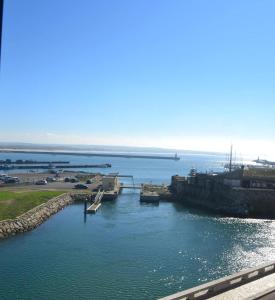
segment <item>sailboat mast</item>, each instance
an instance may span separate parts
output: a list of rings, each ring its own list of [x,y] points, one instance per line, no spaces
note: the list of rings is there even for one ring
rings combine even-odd
[[[230,153],[230,157],[229,168],[229,172],[233,171],[232,170],[232,153],[233,147],[231,143]]]

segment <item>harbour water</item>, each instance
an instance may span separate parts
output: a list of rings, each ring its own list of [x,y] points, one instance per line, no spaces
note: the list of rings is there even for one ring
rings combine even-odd
[[[121,194],[115,202],[103,203],[97,214],[84,217],[82,204],[71,205],[52,217],[32,232],[25,233],[0,242],[0,299],[151,299],[155,299],[231,273],[275,259],[275,221],[261,220],[226,218],[187,208],[180,204],[162,202],[158,205],[140,205],[138,192],[129,189]],[[191,154],[182,156],[180,161],[151,160],[96,157],[40,155],[7,154],[1,153],[0,159],[8,158],[16,159],[69,160],[74,163],[111,163],[113,168],[105,170],[99,169],[98,172],[117,172],[134,175],[135,182],[169,183],[171,175],[178,174],[186,175],[191,167],[195,167],[202,171],[209,170],[221,170],[225,157],[217,155],[198,155]]]

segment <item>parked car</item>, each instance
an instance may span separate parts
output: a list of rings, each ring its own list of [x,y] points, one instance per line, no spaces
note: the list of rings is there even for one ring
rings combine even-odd
[[[68,177],[67,176],[64,180],[64,182],[70,182],[70,178]]]
[[[55,182],[56,180],[56,178],[54,177],[48,177],[46,178],[47,182]]]
[[[93,182],[93,180],[92,179],[88,179],[86,182],[86,184],[92,184]]]
[[[70,181],[72,183],[76,183],[80,181],[76,178],[71,178]]]
[[[4,182],[7,184],[15,183],[19,183],[19,178],[17,177],[12,177],[8,176],[4,178]]]
[[[52,169],[48,171],[50,172],[48,173],[54,174],[58,174],[58,171],[53,169]]]
[[[76,189],[88,189],[88,186],[84,184],[77,184],[73,187]]]
[[[34,184],[39,185],[46,185],[47,184],[47,180],[39,180]]]

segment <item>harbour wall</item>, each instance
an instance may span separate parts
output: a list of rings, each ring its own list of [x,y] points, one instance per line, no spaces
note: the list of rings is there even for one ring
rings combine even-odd
[[[52,215],[56,213],[68,205],[74,202],[74,196],[69,193],[64,193],[30,210],[14,219],[9,219],[0,221],[0,240],[16,234],[29,231],[37,227],[45,221]]]
[[[9,149],[0,149],[0,153],[18,153],[39,154],[44,154],[65,155],[84,156],[107,157],[111,157],[132,158],[153,159],[162,159],[175,160],[179,160],[181,159],[177,156],[173,156],[153,155],[144,155],[134,154],[112,153],[107,153],[87,152],[81,152],[75,151],[77,152],[71,151],[73,152],[65,151],[54,151],[34,150],[29,150]]]
[[[215,184],[215,186],[204,186],[206,187],[190,184],[182,184],[180,189],[176,193],[176,197],[177,201],[193,206],[229,216],[275,219],[275,190],[269,189],[239,188],[234,188],[220,184]]]

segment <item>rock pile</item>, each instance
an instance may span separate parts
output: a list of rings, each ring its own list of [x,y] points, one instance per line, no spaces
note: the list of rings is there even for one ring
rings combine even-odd
[[[66,193],[53,198],[46,202],[32,209],[18,217],[12,220],[11,219],[0,221],[0,239],[3,239],[21,232],[29,231],[37,227],[51,216],[59,211],[69,204],[70,204],[74,201],[69,193]]]

